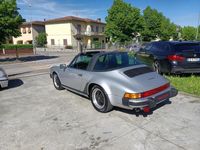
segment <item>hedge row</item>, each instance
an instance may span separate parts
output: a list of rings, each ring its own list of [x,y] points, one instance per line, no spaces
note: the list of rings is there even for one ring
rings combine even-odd
[[[2,44],[4,45],[0,45],[0,49],[1,51],[4,47],[5,50],[9,50],[7,49],[12,50],[13,49],[14,51],[17,47],[17,49],[28,49],[33,48],[33,45],[31,44],[19,44],[15,45],[11,44]]]

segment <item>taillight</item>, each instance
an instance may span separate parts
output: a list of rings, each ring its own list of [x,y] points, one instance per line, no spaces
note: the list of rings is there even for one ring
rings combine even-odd
[[[170,55],[166,58],[171,61],[176,61],[181,62],[185,60],[185,57],[178,55]]]
[[[162,91],[168,88],[170,85],[169,83],[168,83],[164,85],[154,89],[141,93],[141,97],[147,97],[153,95]]]
[[[157,88],[147,91],[146,91],[142,93],[125,93],[124,96],[125,99],[136,99],[143,98],[153,95],[162,91],[166,89],[170,86],[170,83],[166,83],[168,84],[165,84]]]

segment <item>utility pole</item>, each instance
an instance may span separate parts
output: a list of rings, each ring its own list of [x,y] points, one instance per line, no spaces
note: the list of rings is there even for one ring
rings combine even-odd
[[[32,7],[31,0],[25,0],[26,4],[27,3],[30,10],[30,22],[31,30],[32,38],[32,42],[34,54],[36,54],[35,43],[33,32],[33,27],[32,14]]]
[[[199,12],[197,25],[196,36],[196,41],[198,38],[199,30],[200,18],[200,14]]]

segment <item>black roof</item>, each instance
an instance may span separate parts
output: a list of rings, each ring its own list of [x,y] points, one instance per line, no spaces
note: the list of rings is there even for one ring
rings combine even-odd
[[[172,45],[183,44],[200,44],[200,41],[157,41],[153,42],[150,43],[167,43]]]

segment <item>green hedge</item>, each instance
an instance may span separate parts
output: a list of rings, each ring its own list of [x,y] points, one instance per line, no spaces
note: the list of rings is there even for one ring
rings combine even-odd
[[[10,49],[8,50],[12,49],[15,50],[17,46],[17,49],[28,49],[33,48],[33,45],[31,44],[19,44],[15,45],[11,44],[2,44],[4,45],[0,45],[0,49],[1,51],[4,47],[5,50]]]

